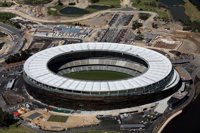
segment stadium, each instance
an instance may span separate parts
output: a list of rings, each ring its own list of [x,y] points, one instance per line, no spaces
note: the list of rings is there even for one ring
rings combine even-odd
[[[28,93],[36,99],[48,105],[70,109],[79,110],[104,110],[119,109],[138,106],[158,101],[172,95],[183,85],[179,75],[176,70],[174,70],[172,65],[168,58],[161,54],[152,50],[131,45],[112,43],[77,43],[79,44],[64,45],[51,48],[38,52],[25,61],[23,76]]]

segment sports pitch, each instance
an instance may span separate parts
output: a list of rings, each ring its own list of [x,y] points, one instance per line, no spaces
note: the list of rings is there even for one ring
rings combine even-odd
[[[47,121],[56,122],[66,122],[66,121],[68,118],[68,116],[63,116],[55,115],[51,115]]]
[[[111,71],[95,70],[89,70],[91,71],[86,71],[74,72],[68,73],[63,75],[66,77],[74,79],[83,80],[99,81],[115,80],[117,80],[129,78],[133,76],[124,73]]]

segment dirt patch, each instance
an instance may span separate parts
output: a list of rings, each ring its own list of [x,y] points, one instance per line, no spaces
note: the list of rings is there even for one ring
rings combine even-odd
[[[184,53],[199,53],[200,50],[199,49],[196,44],[192,41],[187,39],[184,39],[182,45],[177,49],[180,51]]]
[[[85,20],[79,22],[80,24],[89,26],[94,27],[102,27],[107,25],[111,18],[112,18],[113,14],[109,13],[105,13],[107,14],[101,14],[96,16],[96,17]]]
[[[177,44],[169,44],[159,41],[154,45],[156,47],[170,49],[175,49],[177,46]]]
[[[21,96],[12,91],[6,91],[6,92],[2,94],[4,95],[2,95],[8,105],[14,105],[20,103],[22,103],[24,101],[24,97]]]

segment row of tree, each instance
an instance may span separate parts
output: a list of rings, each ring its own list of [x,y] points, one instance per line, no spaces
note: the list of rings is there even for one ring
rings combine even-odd
[[[4,112],[0,107],[0,127],[8,127],[13,124],[17,122],[16,118],[15,120],[13,116],[13,115],[7,112]]]
[[[133,21],[132,26],[133,31],[134,30],[143,26],[143,24],[138,22],[137,20],[135,21]]]
[[[183,31],[184,30],[195,32],[200,32],[200,21],[190,21],[186,23],[184,23]]]
[[[4,2],[0,2],[0,7],[10,7],[15,4],[12,2],[8,2],[5,0]]]
[[[100,1],[98,0],[89,0],[92,2],[90,3],[96,3]]]
[[[52,0],[23,0],[24,3],[30,5],[37,5],[50,3]]]
[[[22,52],[18,53],[8,56],[8,57],[5,61],[7,64],[12,63],[13,63],[25,60],[27,59],[32,55],[31,50],[27,49],[29,50],[20,51]]]
[[[13,23],[10,19],[16,16],[17,15],[15,15],[11,13],[0,13],[0,22],[8,24],[17,28],[21,28],[19,24],[17,23]]]
[[[140,19],[145,21],[146,20],[150,17],[150,14],[146,13],[139,13],[139,17]]]

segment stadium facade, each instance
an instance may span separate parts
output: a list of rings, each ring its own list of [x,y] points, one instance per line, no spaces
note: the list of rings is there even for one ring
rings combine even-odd
[[[44,103],[49,105],[71,109],[100,110],[118,109],[137,106],[161,100],[175,93],[181,86],[182,82],[179,75],[175,69],[173,69],[172,65],[168,58],[161,54],[152,50],[140,47],[130,45],[113,43],[80,43],[54,47],[39,52],[30,57],[25,63],[23,76],[26,86],[27,91],[36,99]],[[114,71],[131,75],[131,77],[126,79],[103,81],[79,80],[70,78],[63,76],[67,73],[85,71],[89,71],[92,70],[105,70]]]

